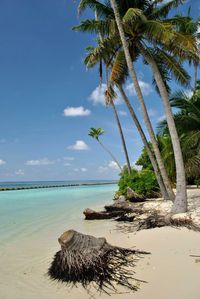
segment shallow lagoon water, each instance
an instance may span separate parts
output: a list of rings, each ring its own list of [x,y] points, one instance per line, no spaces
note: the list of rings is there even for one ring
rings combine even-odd
[[[98,232],[99,223],[84,221],[83,210],[88,207],[97,208],[102,208],[105,204],[110,202],[117,187],[116,185],[104,185],[100,186],[94,186],[74,187],[50,189],[42,189],[0,192],[0,290],[0,299],[21,298],[31,298],[35,296],[39,298],[49,298],[51,285],[45,274],[52,258],[55,252],[60,249],[57,239],[64,230],[71,229],[75,229],[85,233],[88,233],[96,227]],[[109,226],[109,222],[102,222],[105,227],[105,231]]]

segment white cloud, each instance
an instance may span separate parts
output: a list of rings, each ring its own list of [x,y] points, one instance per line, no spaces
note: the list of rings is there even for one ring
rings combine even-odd
[[[114,161],[110,161],[108,165],[108,167],[115,170],[119,170],[119,168],[116,162]]]
[[[98,168],[98,172],[101,173],[103,173],[107,171],[108,169],[108,167],[104,166],[99,166]]]
[[[69,117],[85,116],[87,116],[91,114],[91,111],[87,109],[86,109],[82,106],[78,107],[68,107],[64,109],[64,116]]]
[[[32,166],[36,166],[47,165],[51,165],[55,163],[55,162],[50,160],[47,158],[42,158],[44,159],[33,160],[29,160],[25,162],[25,165]]]
[[[144,96],[146,96],[150,94],[153,90],[150,84],[142,80],[139,80],[139,84],[142,92]],[[128,83],[125,88],[125,91],[126,89],[128,95],[131,96],[135,96],[136,94],[136,93],[133,83]]]
[[[148,110],[148,115],[151,117],[155,117],[157,114],[157,110],[156,110],[152,108],[151,108],[149,109]]]
[[[72,150],[81,151],[85,150],[89,150],[89,146],[82,140],[78,140],[75,142],[76,143],[70,146],[68,146],[68,149]]]
[[[83,172],[87,172],[87,168],[83,168],[85,167],[81,168],[82,173]]]
[[[70,166],[71,164],[67,162],[66,162],[62,165],[66,166]]]
[[[67,161],[72,161],[76,158],[72,157],[64,157],[63,159]]]
[[[14,174],[19,175],[24,175],[24,170],[20,169],[14,172],[16,173]]]
[[[5,163],[7,162],[1,159],[0,160],[0,166],[3,165],[7,164]]]
[[[118,110],[118,114],[122,116],[127,116],[127,112],[125,111],[120,110],[119,112]]]
[[[162,121],[166,120],[166,119],[165,115],[163,115],[158,118],[158,122],[162,122]]]
[[[107,87],[105,83],[104,83],[100,85],[102,86],[98,86],[94,89],[89,97],[89,100],[95,105],[100,104],[105,106],[105,92]],[[123,101],[120,94],[119,93],[118,89],[115,89],[115,91],[117,95],[117,97],[115,101],[115,104],[120,105],[118,104],[122,104]]]

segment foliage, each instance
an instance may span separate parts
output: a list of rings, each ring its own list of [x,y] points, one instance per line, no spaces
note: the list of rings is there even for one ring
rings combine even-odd
[[[190,96],[183,92],[176,92],[171,98],[171,106],[179,110],[174,114],[174,117],[182,149],[183,157],[186,171],[187,179],[190,183],[194,182],[194,179],[200,177],[200,81],[197,81],[196,86],[194,93]],[[168,173],[172,180],[175,178],[175,164],[171,141],[169,136],[168,127],[166,121],[162,121],[164,122],[159,123],[159,140],[161,141],[162,153],[166,166]]]
[[[198,179],[195,179],[194,183],[196,184],[194,185],[200,186],[200,178],[196,178]]]
[[[146,169],[139,171],[135,170],[137,169],[132,169],[131,174],[129,174],[127,168],[125,167],[120,175],[120,179],[118,185],[120,194],[126,195],[127,187],[129,187],[137,193],[149,198],[155,195],[155,192],[158,192],[159,190],[156,178],[154,172],[151,170]]]

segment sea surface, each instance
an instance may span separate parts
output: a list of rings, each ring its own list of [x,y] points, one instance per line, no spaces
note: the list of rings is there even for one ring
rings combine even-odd
[[[74,229],[84,233],[96,232],[101,231],[103,226],[105,226],[105,230],[109,229],[109,222],[84,221],[83,210],[88,207],[96,209],[100,209],[106,204],[111,203],[114,193],[117,189],[117,185],[86,186],[49,189],[40,189],[9,191],[1,191],[0,194],[0,299],[54,298],[56,286],[52,286],[47,277],[46,273],[55,252],[59,250],[58,238],[65,230]]]

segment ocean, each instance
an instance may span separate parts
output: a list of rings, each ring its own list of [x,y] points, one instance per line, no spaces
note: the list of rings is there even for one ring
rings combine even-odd
[[[102,209],[105,204],[111,203],[114,193],[117,189],[117,185],[113,184],[111,185],[82,186],[62,188],[7,191],[0,191],[0,291],[0,298],[6,299],[45,298],[55,298],[57,293],[54,293],[55,289],[48,280],[46,273],[55,252],[59,249],[58,238],[65,230],[74,229],[84,233],[97,233],[101,231],[104,225],[107,231],[111,223],[107,221],[84,221],[83,210],[88,207],[96,209]]]

